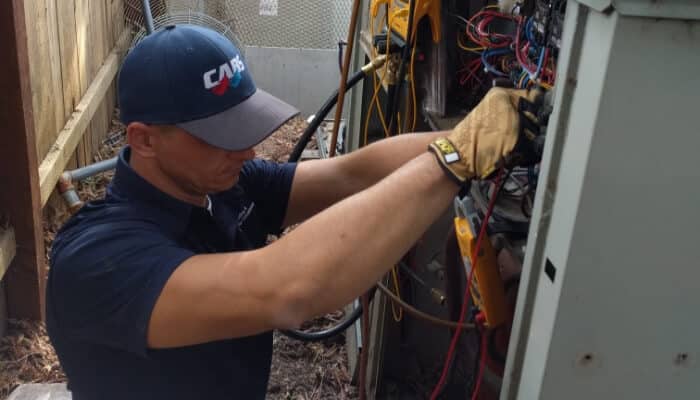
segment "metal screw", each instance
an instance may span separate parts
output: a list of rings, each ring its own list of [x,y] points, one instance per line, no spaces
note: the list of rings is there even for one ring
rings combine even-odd
[[[589,353],[586,353],[580,358],[579,363],[580,364],[584,366],[591,364],[593,360],[593,354]]]
[[[675,358],[674,363],[679,366],[686,365],[688,362],[689,357],[687,353],[678,353]]]

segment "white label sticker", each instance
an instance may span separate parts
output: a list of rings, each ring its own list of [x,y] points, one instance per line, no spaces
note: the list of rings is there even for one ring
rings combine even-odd
[[[453,163],[460,160],[459,155],[458,153],[448,153],[450,154],[445,154],[445,162],[449,164],[449,163]]]
[[[260,0],[259,11],[259,15],[273,16],[277,16],[278,12],[278,0]]]

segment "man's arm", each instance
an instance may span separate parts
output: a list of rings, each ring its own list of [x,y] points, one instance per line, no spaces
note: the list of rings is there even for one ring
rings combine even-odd
[[[355,194],[315,215],[286,236],[263,249],[243,252],[194,256],[177,268],[166,284],[151,314],[147,338],[149,346],[155,348],[182,346],[228,338],[246,336],[272,329],[297,327],[305,320],[341,307],[378,280],[395,261],[400,258],[449,204],[459,187],[448,179],[432,155],[423,150],[423,154],[412,160],[369,189]]]
[[[434,154],[423,153],[406,163],[381,181],[327,208],[309,219],[283,238],[262,249],[245,252],[195,256],[188,259],[172,273],[161,293],[150,317],[147,338],[150,347],[173,347],[253,334],[275,328],[291,328],[312,317],[341,307],[378,280],[410,247],[451,202],[459,187],[455,182],[464,183],[473,178],[487,176],[515,147],[524,136],[519,123],[518,105],[528,92],[496,88],[491,90],[469,116],[444,139],[432,143],[429,148]],[[379,152],[388,158],[394,153],[385,149]],[[368,161],[376,157],[367,156]]]
[[[381,140],[352,153],[329,159],[306,161],[298,165],[295,173],[284,225],[288,226],[303,221],[341,199],[368,188],[426,150],[429,143],[442,136],[446,136],[449,132],[444,131],[432,133],[404,134]]]

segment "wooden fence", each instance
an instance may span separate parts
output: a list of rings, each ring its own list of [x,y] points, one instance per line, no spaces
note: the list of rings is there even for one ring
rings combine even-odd
[[[41,213],[55,187],[60,174],[66,169],[91,163],[95,152],[108,131],[115,105],[115,79],[121,59],[131,38],[124,19],[124,0],[2,0],[0,4],[0,51],[4,52],[0,70],[0,87],[4,97],[0,113],[0,123],[6,130],[0,138],[0,183],[4,187],[0,194],[0,278],[7,293],[9,315],[15,317],[41,318],[43,313],[44,267],[43,233],[41,227]]]

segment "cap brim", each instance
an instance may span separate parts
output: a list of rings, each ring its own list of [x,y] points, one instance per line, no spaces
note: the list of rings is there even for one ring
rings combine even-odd
[[[179,127],[187,131],[191,134],[216,147],[232,151],[246,150],[256,145],[266,138],[291,118],[299,114],[298,110],[292,106],[258,88],[255,93],[247,99],[223,112],[201,119],[175,124]]]

